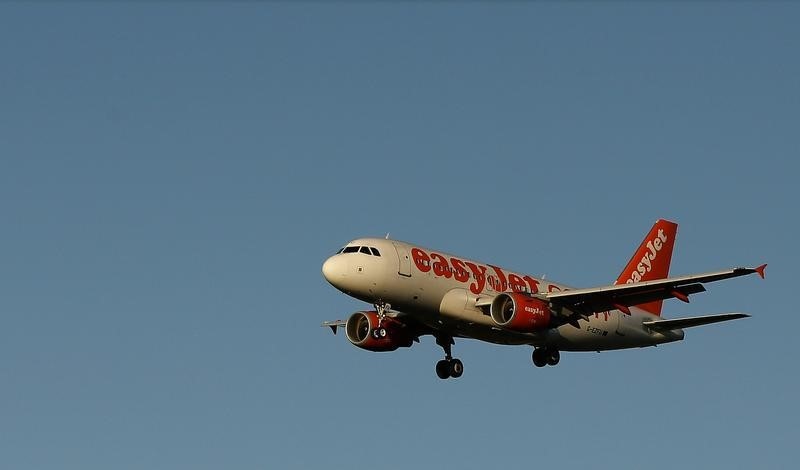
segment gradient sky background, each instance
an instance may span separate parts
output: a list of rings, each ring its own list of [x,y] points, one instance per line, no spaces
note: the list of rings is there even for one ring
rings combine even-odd
[[[360,3],[153,3],[0,4],[0,469],[434,468],[708,468],[789,468],[796,462],[798,374],[796,285],[800,132],[800,5],[793,3]],[[439,381],[433,369],[442,352],[429,336],[416,346],[390,354],[367,353],[318,325],[324,320],[343,318],[366,305],[336,292],[320,275],[321,262],[352,237],[384,234],[578,286],[612,283],[650,226],[660,216],[681,223],[671,272],[676,275],[769,262],[766,282],[753,276],[714,284],[690,303],[666,302],[665,317],[736,311],[750,312],[754,318],[688,330],[685,342],[650,349],[600,353],[565,353],[558,368],[535,369],[527,347],[503,347],[461,339],[454,350],[467,369],[461,380]]]

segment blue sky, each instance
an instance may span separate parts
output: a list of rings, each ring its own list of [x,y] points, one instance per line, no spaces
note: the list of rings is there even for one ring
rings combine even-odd
[[[0,467],[18,469],[377,468],[642,468],[788,468],[795,459],[798,387],[794,277],[798,193],[800,5],[789,3],[349,3],[87,3],[0,4],[0,216]],[[363,352],[318,326],[322,320],[343,318],[364,305],[335,291],[320,275],[321,262],[350,238],[384,234],[582,287],[610,283],[617,275],[654,220],[662,216],[681,223],[671,272],[681,274],[770,262],[765,283],[752,276],[712,285],[689,304],[667,302],[665,317],[744,310],[754,318],[687,331],[686,341],[651,349],[601,353],[565,353],[557,368],[535,369],[528,348],[458,341],[454,353],[466,363],[461,380],[438,381],[433,369],[442,352],[431,339],[389,355]]]

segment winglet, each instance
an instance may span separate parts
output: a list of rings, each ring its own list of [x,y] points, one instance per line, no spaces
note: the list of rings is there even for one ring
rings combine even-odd
[[[763,279],[765,279],[765,269],[767,265],[766,263],[754,268],[754,269],[757,274]]]

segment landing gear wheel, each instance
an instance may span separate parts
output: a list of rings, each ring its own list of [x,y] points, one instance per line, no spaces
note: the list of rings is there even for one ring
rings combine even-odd
[[[375,339],[379,339],[384,338],[387,336],[387,332],[385,328],[378,328],[374,330],[373,331],[373,336]]]
[[[560,359],[560,352],[556,349],[551,349],[553,350],[548,350],[548,354],[546,355],[547,363],[548,365],[553,366],[557,365]]]
[[[464,368],[462,361],[458,359],[452,359],[449,364],[449,373],[452,378],[458,378],[463,374]]]
[[[545,367],[548,363],[547,351],[544,348],[534,349],[532,354],[532,358],[533,362],[536,367]]]
[[[448,379],[450,376],[450,370],[451,366],[449,361],[445,360],[439,360],[436,365],[436,372],[437,376],[441,379]]]
[[[442,336],[436,336],[436,343],[443,348],[445,355],[445,359],[439,361],[436,365],[436,372],[438,377],[442,379],[453,378],[459,378],[463,373],[464,367],[461,361],[452,357],[452,346],[455,342],[451,336],[440,335]]]

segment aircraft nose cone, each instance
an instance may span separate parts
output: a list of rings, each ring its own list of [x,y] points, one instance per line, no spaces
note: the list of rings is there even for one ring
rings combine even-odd
[[[341,278],[344,274],[344,270],[342,264],[342,260],[337,256],[332,256],[325,261],[322,266],[322,271],[323,275],[327,281],[333,285],[336,285],[336,281]]]

